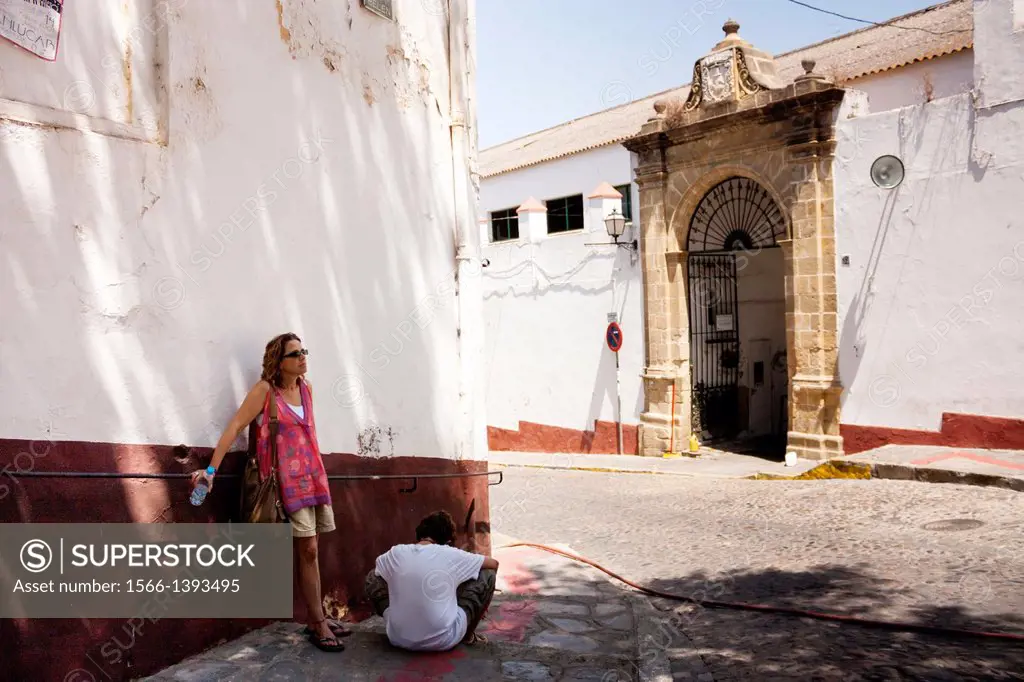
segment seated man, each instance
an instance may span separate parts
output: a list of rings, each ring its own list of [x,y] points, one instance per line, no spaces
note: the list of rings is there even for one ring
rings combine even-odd
[[[448,651],[461,642],[469,644],[485,640],[474,633],[494,594],[498,562],[492,558],[464,551],[453,546],[455,535],[455,522],[447,511],[438,511],[424,518],[416,529],[417,544],[399,544],[377,558],[375,567],[366,578],[366,593],[373,603],[376,613],[384,617],[389,640],[394,646],[413,651]]]

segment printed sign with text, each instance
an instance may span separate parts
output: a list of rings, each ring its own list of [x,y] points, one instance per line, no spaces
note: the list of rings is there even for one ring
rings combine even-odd
[[[62,22],[63,0],[0,0],[0,36],[48,61],[52,61],[56,59]]]
[[[0,618],[290,618],[292,614],[292,541],[290,524],[0,524]]]

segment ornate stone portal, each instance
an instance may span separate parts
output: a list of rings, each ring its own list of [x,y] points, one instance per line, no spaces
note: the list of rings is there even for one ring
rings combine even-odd
[[[702,200],[714,189],[737,187],[757,198],[761,214],[775,216],[764,225],[750,224],[719,237],[725,249],[749,248],[758,238],[782,247],[785,266],[788,446],[803,458],[822,459],[841,453],[837,356],[833,185],[834,125],[846,92],[813,72],[814,62],[804,63],[806,73],[787,85],[779,79],[773,58],[739,37],[739,25],[730,20],[723,27],[727,36],[695,64],[693,81],[687,101],[656,102],[654,117],[625,146],[640,156],[637,170],[645,304],[645,409],[641,416],[640,449],[644,456],[660,456],[669,449],[672,425],[677,450],[684,450],[690,435],[692,402],[688,273],[690,250],[708,250],[712,247],[691,245],[691,223],[706,231],[708,218],[694,217]],[[671,425],[673,385],[675,389],[675,424]]]

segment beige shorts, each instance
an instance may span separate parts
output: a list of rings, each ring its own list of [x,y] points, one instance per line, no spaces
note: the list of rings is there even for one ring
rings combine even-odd
[[[290,514],[290,518],[293,530],[293,537],[310,537],[335,530],[335,523],[332,505],[318,505],[313,507],[306,507]]]

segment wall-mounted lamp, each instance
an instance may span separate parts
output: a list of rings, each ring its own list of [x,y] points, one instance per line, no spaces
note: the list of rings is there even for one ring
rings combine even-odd
[[[899,158],[891,155],[886,155],[880,157],[874,161],[871,167],[870,174],[872,180],[876,186],[886,189],[892,189],[899,186],[903,181],[905,174],[903,163]]]
[[[636,252],[638,249],[638,243],[635,239],[629,242],[619,242],[619,238],[623,235],[627,225],[632,225],[625,218],[618,209],[613,209],[611,213],[604,219],[607,233],[614,241],[610,243],[592,243],[586,245],[615,245]]]

